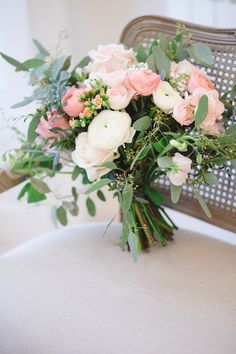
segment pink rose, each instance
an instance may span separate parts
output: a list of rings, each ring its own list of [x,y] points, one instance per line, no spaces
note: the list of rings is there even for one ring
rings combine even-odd
[[[135,55],[132,49],[127,49],[121,44],[111,44],[107,45],[99,45],[97,50],[94,50],[88,53],[92,61],[88,64],[87,69],[90,72],[104,70],[108,73],[119,70],[124,70],[129,66],[136,63]]]
[[[215,90],[208,91],[208,90],[201,88],[199,88],[195,90],[194,91],[191,99],[192,103],[196,106],[196,110],[197,108],[199,100],[205,94],[208,98],[208,113],[206,117],[200,126],[203,130],[210,133],[216,130],[216,128],[215,124],[219,122],[222,118],[222,114],[224,111],[224,104],[220,101],[219,97],[219,93]]]
[[[189,76],[186,83],[186,88],[188,92],[192,93],[195,89],[200,87],[205,89],[208,90],[212,90],[214,89],[214,85],[211,81],[207,74],[203,71],[199,69],[188,61],[184,60],[178,63],[173,62],[171,65],[171,70],[170,77],[171,77],[177,80],[181,75],[186,74]]]
[[[172,170],[167,173],[167,175],[173,185],[179,186],[185,183],[188,177],[188,173],[191,171],[191,167],[192,161],[187,157],[186,157],[179,153],[175,153],[174,157],[172,159],[175,165]]]
[[[101,165],[106,162],[110,162],[114,160],[114,152],[110,150],[104,150],[96,148],[88,142],[88,133],[84,132],[80,133],[76,139],[76,149],[72,153],[72,159],[76,165],[86,170],[89,181],[94,181],[110,171],[110,169]]]
[[[136,70],[130,72],[127,76],[125,83],[127,87],[130,91],[134,91],[136,95],[147,96],[151,95],[156,89],[159,86],[160,82],[160,75],[158,75],[150,70],[145,70],[141,69],[141,70],[136,69]]]
[[[58,111],[56,110],[52,111],[54,112],[48,113],[48,120],[47,120],[43,117],[41,117],[39,124],[36,130],[36,132],[46,139],[50,137],[56,137],[60,135],[60,133],[54,133],[49,130],[53,128],[69,129],[70,127],[66,119],[62,116],[58,116]]]
[[[114,86],[110,89],[108,91],[109,101],[110,107],[114,110],[118,110],[126,108],[129,104],[133,96],[133,93],[128,90],[125,86],[120,84],[121,85]]]
[[[181,101],[174,107],[173,112],[173,118],[182,125],[189,125],[193,122],[194,118],[194,112],[195,106],[192,105],[191,99],[188,98]]]
[[[79,88],[70,88],[66,93],[62,99],[63,109],[67,115],[68,115],[71,117],[78,117],[81,112],[82,114],[82,112],[85,107],[85,103],[80,101],[80,97],[85,93],[85,89]]]
[[[107,73],[104,69],[103,70],[96,72],[91,72],[89,76],[89,79],[101,79],[104,84],[110,87],[116,86],[124,83],[126,76],[126,71],[124,70],[119,70]]]

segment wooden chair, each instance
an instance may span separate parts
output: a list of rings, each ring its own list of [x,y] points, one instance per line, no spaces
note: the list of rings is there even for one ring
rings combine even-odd
[[[208,203],[213,215],[211,219],[206,216],[199,206],[197,201],[193,198],[192,187],[185,185],[183,188],[182,196],[179,203],[174,205],[170,200],[169,183],[167,179],[163,179],[158,182],[157,187],[165,194],[165,205],[182,212],[206,221],[223,228],[229,230],[236,232],[236,170],[229,167],[230,171],[226,172],[218,168],[214,170],[219,182],[217,186],[210,186],[202,185],[200,190],[205,199]],[[207,69],[208,74],[212,77],[215,82],[215,86],[221,95],[231,89],[236,80],[236,28],[232,29],[220,29],[197,25],[189,23],[184,23],[192,35],[193,41],[200,41],[209,45],[215,57],[215,63],[213,67]],[[134,47],[140,43],[145,43],[148,48],[152,40],[158,37],[158,33],[161,32],[167,35],[173,35],[176,31],[176,23],[181,21],[158,16],[143,16],[135,19],[128,24],[123,31],[120,41],[129,47]],[[229,121],[228,126],[236,121],[236,117],[234,114]]]

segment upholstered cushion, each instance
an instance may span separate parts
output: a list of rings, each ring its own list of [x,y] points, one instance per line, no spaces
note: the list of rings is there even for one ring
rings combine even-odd
[[[170,354],[234,354],[236,350],[236,247],[228,244],[186,231],[177,231],[174,243],[165,248],[153,247],[149,253],[142,254],[138,262],[134,263],[129,253],[120,251],[118,247],[121,224],[114,224],[103,238],[105,223],[93,223],[49,233],[23,245],[2,256],[0,263],[0,354]]]

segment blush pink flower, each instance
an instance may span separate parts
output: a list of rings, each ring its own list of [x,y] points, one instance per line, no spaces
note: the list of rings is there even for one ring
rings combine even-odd
[[[173,162],[175,165],[173,169],[173,170],[168,172],[167,175],[173,185],[180,186],[185,183],[188,177],[188,173],[191,171],[191,167],[192,161],[187,157],[186,157],[179,153],[175,153],[174,157],[172,158]]]
[[[125,70],[129,66],[136,63],[136,60],[134,52],[132,49],[127,49],[121,44],[111,44],[107,45],[99,45],[97,50],[90,51],[89,54],[91,61],[86,68],[90,72],[105,70],[108,73],[115,71],[121,70]]]
[[[128,73],[125,83],[126,87],[130,90],[128,91],[134,91],[135,95],[148,96],[152,94],[160,84],[160,75],[158,75],[150,70],[142,69],[141,70],[137,69]]]
[[[70,88],[66,93],[62,99],[63,109],[67,115],[68,115],[71,117],[78,117],[80,113],[84,110],[85,106],[84,102],[82,102],[81,103],[80,98],[86,91],[86,90],[82,88]]]
[[[173,62],[171,65],[171,70],[170,77],[174,78],[177,80],[181,75],[186,74],[189,76],[186,87],[187,91],[191,93],[197,88],[203,88],[207,90],[212,90],[214,89],[214,85],[208,76],[203,70],[199,69],[188,61],[184,60],[178,63]]]
[[[89,79],[101,79],[104,84],[110,87],[116,86],[124,83],[126,76],[126,71],[124,70],[118,70],[111,72],[107,72],[103,69],[97,72],[91,72],[89,75]]]
[[[196,106],[192,105],[191,99],[188,98],[181,101],[174,107],[173,112],[173,118],[182,125],[189,125],[193,122],[194,118],[194,113],[195,107]]]
[[[65,130],[65,129],[69,129],[70,127],[66,119],[62,116],[58,116],[58,112],[59,111],[55,110],[51,113],[48,113],[47,120],[43,117],[41,117],[39,124],[36,130],[37,133],[46,139],[50,137],[56,137],[60,135],[60,133],[54,133],[50,131],[50,129],[55,128],[59,128]]]
[[[128,90],[125,86],[120,84],[120,85],[115,86],[111,87],[112,88],[108,90],[109,101],[110,107],[114,110],[118,110],[126,108],[129,104],[131,100],[133,97],[133,93]]]

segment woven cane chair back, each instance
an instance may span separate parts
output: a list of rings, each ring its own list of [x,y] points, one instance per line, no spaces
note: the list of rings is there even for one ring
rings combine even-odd
[[[165,196],[165,204],[169,207],[206,221],[226,229],[236,232],[236,170],[231,168],[229,163],[229,169],[226,173],[219,168],[214,170],[214,173],[217,177],[219,185],[213,186],[204,185],[200,186],[200,192],[204,197],[210,208],[213,216],[210,220],[203,212],[194,198],[191,186],[184,185],[182,195],[178,204],[174,205],[170,200],[169,181],[163,178],[157,184],[157,188],[161,189]],[[186,27],[192,34],[193,41],[198,41],[206,43],[211,49],[214,55],[215,63],[212,68],[207,68],[208,75],[213,79],[216,88],[222,95],[230,90],[236,81],[236,29],[219,29],[186,23]],[[173,35],[176,31],[176,23],[182,21],[156,16],[144,16],[135,19],[126,26],[121,37],[121,42],[130,47],[134,47],[140,43],[144,43],[148,48],[153,39],[157,38],[159,31],[168,35]],[[236,122],[235,111],[233,115],[227,123],[228,126]]]

